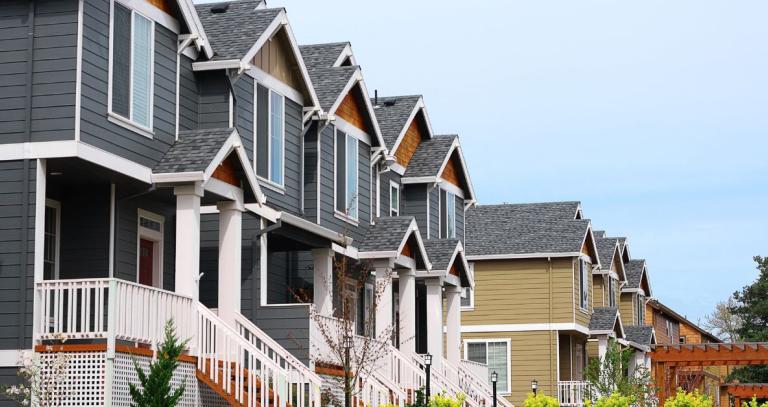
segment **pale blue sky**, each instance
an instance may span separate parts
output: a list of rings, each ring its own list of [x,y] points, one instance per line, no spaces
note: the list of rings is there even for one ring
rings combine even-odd
[[[751,256],[768,254],[768,35],[767,1],[655,0],[615,1],[604,0],[450,1],[271,0],[269,7],[285,6],[299,43],[350,41],[371,93],[378,88],[380,95],[423,93],[435,131],[460,134],[480,203],[580,200],[595,228],[629,237],[631,255],[647,259],[655,296],[696,322],[719,301],[756,277]]]

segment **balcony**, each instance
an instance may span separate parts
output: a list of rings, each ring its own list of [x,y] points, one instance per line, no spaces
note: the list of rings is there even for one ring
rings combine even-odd
[[[584,381],[558,381],[558,399],[561,407],[583,407],[589,398],[589,384]]]

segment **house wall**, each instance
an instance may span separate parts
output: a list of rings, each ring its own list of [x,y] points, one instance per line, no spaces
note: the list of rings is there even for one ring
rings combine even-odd
[[[620,297],[619,308],[621,315],[622,324],[625,326],[630,326],[637,325],[637,321],[635,309],[637,301],[637,293],[621,293]]]
[[[36,160],[0,161],[0,349],[19,349],[31,347],[32,325],[32,317],[34,266]]]
[[[510,360],[511,394],[499,393],[515,405],[522,406],[527,395],[531,390],[531,381],[537,378],[539,385],[539,392],[549,395],[556,396],[557,392],[558,368],[557,351],[557,331],[527,331],[523,332],[462,333],[462,343],[469,339],[508,339],[510,343]]]
[[[573,260],[573,298],[572,302],[575,310],[574,317],[574,322],[584,326],[588,327],[593,307],[592,306],[592,299],[588,299],[587,304],[587,309],[582,309],[580,302],[580,281],[581,279],[578,261]],[[588,293],[592,294],[593,288],[592,290],[591,264],[586,262],[586,266],[588,269]]]
[[[225,75],[222,71],[206,71],[193,74],[197,82],[198,102],[198,124],[200,129],[217,128],[228,128],[229,124],[230,94],[228,81]]]
[[[655,331],[657,343],[661,345],[675,345],[679,344],[680,328],[680,324],[675,320],[670,318],[663,314],[658,312],[654,312],[653,319],[653,324]],[[671,320],[671,330],[667,330],[667,320]]]
[[[0,143],[42,142],[46,141],[74,139],[78,4],[77,0],[38,0],[34,2],[27,0],[3,1],[0,14],[0,75]]]
[[[81,102],[81,141],[148,167],[153,167],[162,157],[175,140],[176,76],[177,35],[159,24],[155,23],[154,42],[154,59],[153,138],[148,137],[110,122],[107,115],[108,103],[109,56],[110,40],[109,36],[110,0],[85,0],[83,16],[83,36]]]
[[[428,193],[426,184],[409,184],[404,187],[401,192],[403,197],[403,215],[412,216],[414,217],[421,232],[423,238],[427,239],[427,228],[429,216],[427,205]],[[430,230],[430,238],[432,232]]]
[[[198,88],[198,79],[193,71],[192,66],[193,60],[185,55],[180,56],[179,69],[179,130],[191,130],[199,128],[200,100],[200,92]]]
[[[474,261],[475,279],[475,297],[474,310],[462,311],[462,325],[513,324],[560,323],[574,323],[573,278],[573,264],[571,259],[552,259],[551,287],[548,263],[546,259],[526,259],[528,260]]]
[[[17,385],[21,383],[21,381],[18,376],[16,367],[0,367],[0,387],[6,388],[6,386]],[[0,395],[0,407],[17,407],[20,405],[14,401],[8,399],[2,395]]]
[[[603,307],[608,306],[609,301],[608,296],[606,280],[605,276],[601,274],[594,274],[592,280],[593,281],[592,285],[593,289],[592,291],[593,301],[592,300],[593,307]]]
[[[379,180],[380,184],[380,216],[389,216],[390,200],[390,183],[393,182],[399,184],[401,189],[399,207],[401,216],[405,214],[405,207],[406,205],[404,195],[404,185],[401,184],[401,175],[395,172],[390,170],[391,171],[381,172]],[[426,238],[426,230],[420,229],[422,238]]]

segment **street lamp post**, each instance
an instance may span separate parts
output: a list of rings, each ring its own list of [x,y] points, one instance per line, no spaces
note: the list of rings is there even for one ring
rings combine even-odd
[[[426,395],[425,393],[426,399],[425,401],[428,406],[431,396],[431,384],[430,382],[431,378],[431,374],[432,354],[425,354],[424,357],[425,366],[426,380]]]
[[[491,378],[493,393],[493,407],[497,407],[497,387],[498,375],[496,371],[495,371],[491,374]]]
[[[531,382],[531,388],[534,395],[535,397],[537,394],[538,387],[538,383],[537,379],[533,379]]]

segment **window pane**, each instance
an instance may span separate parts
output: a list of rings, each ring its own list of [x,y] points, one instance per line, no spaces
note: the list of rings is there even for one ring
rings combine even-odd
[[[395,185],[391,185],[390,190],[390,216],[399,216],[399,187]]]
[[[507,356],[507,344],[504,342],[488,342],[488,367],[489,375],[495,371],[498,375],[498,388],[505,392],[508,387]]]
[[[284,124],[283,97],[275,92],[271,92],[271,107],[270,152],[270,180],[278,184],[283,185],[283,128]]]
[[[257,175],[266,179],[268,178],[269,168],[268,164],[269,160],[268,148],[269,142],[269,112],[268,108],[269,104],[269,90],[261,85],[257,85],[256,106],[257,115],[256,130],[256,142],[255,163]]]
[[[45,211],[44,250],[44,280],[50,280],[55,278],[55,270],[57,261],[56,244],[57,240],[56,229],[58,213],[55,208],[46,206]]]
[[[345,181],[346,177],[346,134],[337,130],[336,137],[336,152],[335,161],[336,165],[335,172],[336,210],[343,213],[346,213],[346,185]]]
[[[459,304],[463,307],[467,307],[471,306],[471,289],[465,286],[462,290],[461,303]]]
[[[358,191],[358,141],[353,137],[347,136],[347,162],[346,187],[348,215],[356,220],[358,216],[358,204],[359,200]]]
[[[113,55],[112,88],[112,112],[116,113],[127,118],[130,117],[129,101],[130,83],[130,69],[131,65],[130,61],[131,43],[131,11],[118,3],[114,4],[114,19],[112,49]]]
[[[446,202],[446,212],[445,216],[446,220],[446,238],[456,238],[455,221],[455,195],[447,191],[445,196]]]
[[[467,343],[467,359],[474,362],[486,364],[487,362],[486,343]]]
[[[152,22],[138,14],[134,14],[133,25],[133,59],[132,120],[144,126],[149,127],[150,123],[151,109],[151,102],[152,48]]]

